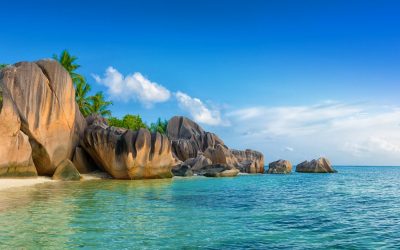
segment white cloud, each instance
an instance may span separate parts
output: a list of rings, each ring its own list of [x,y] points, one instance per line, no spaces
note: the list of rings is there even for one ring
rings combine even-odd
[[[122,101],[136,100],[143,104],[146,107],[151,107],[155,103],[165,102],[170,98],[171,94],[169,90],[162,86],[156,83],[151,81],[138,72],[131,74],[129,74],[124,77],[119,71],[112,67],[108,67],[105,73],[103,78],[97,75],[93,74],[95,81],[106,86],[108,93],[113,100],[124,100]]]
[[[182,92],[178,91],[175,95],[178,102],[179,106],[182,110],[187,111],[194,120],[194,121],[208,125],[226,125],[226,123],[222,120],[220,112],[218,109],[212,109],[206,106],[201,100],[197,98],[193,98],[186,94]]]
[[[369,164],[400,165],[400,108],[368,104],[349,104],[334,102],[327,102],[313,105],[268,107],[260,106],[236,110],[226,114],[232,124],[232,131],[226,142],[237,148],[245,142],[247,147],[253,147],[265,152],[267,159],[273,160],[279,158],[291,157],[294,162],[313,158],[323,155],[331,158],[334,164]],[[297,149],[292,151],[288,149],[287,145]]]
[[[295,150],[291,147],[287,147],[289,146],[285,147],[285,151],[293,152]]]

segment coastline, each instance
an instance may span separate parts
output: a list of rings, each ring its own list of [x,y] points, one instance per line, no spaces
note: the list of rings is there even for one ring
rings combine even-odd
[[[32,186],[39,184],[47,183],[52,182],[58,182],[61,180],[54,180],[50,177],[43,176],[39,176],[35,178],[1,178],[0,181],[0,191],[6,191],[12,188],[16,188]],[[94,173],[85,174],[81,174],[81,181],[92,180],[106,179],[110,179],[111,177],[105,173],[101,172],[92,172]]]
[[[29,186],[33,186],[37,184],[42,184],[48,182],[57,182],[49,177],[39,176],[35,178],[4,178],[0,179],[0,191],[4,191],[13,188],[25,187]]]

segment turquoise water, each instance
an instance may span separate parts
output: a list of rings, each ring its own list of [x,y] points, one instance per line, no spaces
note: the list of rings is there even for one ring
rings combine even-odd
[[[29,249],[45,248],[132,249],[162,249],[166,248],[179,249],[241,249],[245,248],[260,249],[282,248],[295,249],[319,249],[338,248],[357,249],[400,248],[400,167],[337,167],[339,174],[246,175],[233,178],[175,178],[171,180],[131,181],[93,181],[43,184],[20,191],[6,192],[1,193],[0,206],[0,239],[1,249],[12,249],[24,247]]]

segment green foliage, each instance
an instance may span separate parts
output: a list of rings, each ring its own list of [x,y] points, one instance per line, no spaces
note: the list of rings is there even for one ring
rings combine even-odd
[[[110,126],[125,128],[130,129],[135,131],[141,129],[139,128],[144,128],[149,129],[152,133],[158,132],[162,134],[166,134],[167,127],[168,121],[166,120],[162,120],[160,117],[155,123],[151,123],[150,127],[144,122],[143,121],[140,115],[135,115],[127,114],[121,119],[115,118],[117,117],[112,117],[108,118],[108,122]]]
[[[154,132],[158,132],[162,134],[166,134],[167,130],[167,126],[168,122],[167,120],[162,121],[159,117],[155,123],[151,123],[150,128],[151,132],[156,133]]]
[[[105,101],[104,96],[102,91],[98,92],[93,96],[88,97],[90,103],[90,107],[89,108],[90,114],[98,114],[104,117],[108,117],[111,116],[111,111],[107,108],[113,103],[110,101]]]
[[[5,64],[0,64],[0,70],[6,67],[7,66],[9,65]]]
[[[81,66],[76,63],[77,57],[75,56],[71,56],[67,50],[63,50],[60,55],[61,56],[57,56],[56,54],[53,55],[53,59],[57,60],[69,73],[71,77],[75,87],[76,87],[78,83],[82,82],[86,82],[83,76],[75,72]]]
[[[140,115],[134,115],[128,114],[124,116],[122,120],[114,117],[109,118],[108,121],[110,126],[120,127],[129,129],[134,130],[138,130],[141,128],[148,128],[147,124],[143,122],[142,117],[141,119]]]
[[[69,73],[72,79],[75,89],[75,98],[81,112],[85,117],[93,113],[95,113],[107,117],[111,116],[111,111],[107,108],[113,103],[109,101],[106,101],[102,92],[98,92],[93,96],[88,96],[91,89],[91,87],[86,81],[84,77],[75,71],[81,66],[76,63],[77,57],[71,55],[66,49],[58,56],[53,54],[53,58],[59,62]]]
[[[90,114],[92,109],[91,104],[91,100],[89,96],[88,98],[88,94],[91,89],[90,85],[83,81],[77,83],[75,89],[75,98],[81,112],[85,117],[89,115]]]

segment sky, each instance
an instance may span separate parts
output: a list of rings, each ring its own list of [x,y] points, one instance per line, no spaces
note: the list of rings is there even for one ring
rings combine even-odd
[[[250,148],[263,152],[267,163],[281,158],[291,160],[294,164],[322,156],[328,157],[334,165],[400,165],[400,1],[285,1],[208,1],[118,1],[20,1],[1,1],[0,63],[15,63],[21,61],[32,61],[58,54],[64,49],[76,56],[81,67],[78,72],[84,75],[92,86],[92,92],[102,91],[113,102],[112,113],[119,118],[128,113],[141,115],[146,122],[153,122],[159,117],[167,119],[175,115],[184,115],[196,121],[205,129],[219,135],[229,147],[240,149]]]

